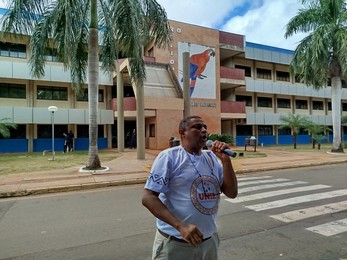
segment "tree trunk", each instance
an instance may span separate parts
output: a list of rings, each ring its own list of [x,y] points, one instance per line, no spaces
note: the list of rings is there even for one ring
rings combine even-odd
[[[89,31],[88,54],[88,97],[89,119],[89,148],[88,161],[87,168],[96,170],[101,168],[100,160],[98,154],[98,144],[97,140],[98,136],[98,124],[97,120],[98,110],[98,86],[99,66],[98,43],[97,15],[97,4],[96,0],[91,0],[91,19]]]
[[[341,78],[339,77],[332,77],[331,97],[332,105],[332,113],[333,135],[333,139],[332,152],[344,152],[343,149],[341,139],[341,94],[342,96]]]
[[[298,148],[297,147],[297,134],[294,133],[293,136],[294,149]]]

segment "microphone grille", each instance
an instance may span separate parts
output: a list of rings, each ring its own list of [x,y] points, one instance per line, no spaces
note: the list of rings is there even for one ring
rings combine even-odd
[[[212,147],[213,143],[213,141],[211,140],[207,140],[206,145],[208,147]]]

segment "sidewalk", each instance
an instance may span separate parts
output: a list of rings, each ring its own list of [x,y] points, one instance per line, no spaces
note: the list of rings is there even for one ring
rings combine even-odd
[[[135,184],[144,184],[148,176],[151,165],[159,151],[150,150],[146,150],[146,159],[142,160],[138,160],[136,151],[132,150],[126,150],[120,157],[108,162],[102,162],[102,165],[109,167],[109,171],[101,173],[79,172],[79,167],[70,168],[62,170],[57,170],[12,174],[0,176],[0,198],[4,198],[66,191],[73,191],[124,185]],[[303,151],[282,151],[273,149],[258,147],[258,152],[265,153],[266,157],[253,158],[237,157],[232,159],[233,165],[237,174],[243,174],[251,172],[310,166],[340,163],[347,163],[347,154],[330,154],[321,150]],[[242,148],[237,149],[242,151]]]

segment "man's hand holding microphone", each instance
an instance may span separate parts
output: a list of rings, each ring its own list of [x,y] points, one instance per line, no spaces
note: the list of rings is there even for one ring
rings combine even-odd
[[[237,154],[235,151],[231,150],[229,146],[225,143],[218,141],[207,140],[206,145],[208,149],[213,151],[214,152],[220,152],[226,154],[231,157],[233,157],[233,158],[237,156]]]

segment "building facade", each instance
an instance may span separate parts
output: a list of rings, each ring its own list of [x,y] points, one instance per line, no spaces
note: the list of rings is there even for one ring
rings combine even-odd
[[[319,124],[331,127],[331,103],[329,82],[318,91],[301,84],[295,76],[290,73],[289,65],[293,55],[293,51],[247,42],[244,36],[174,21],[170,21],[173,37],[173,43],[166,49],[158,49],[151,42],[144,47],[147,77],[143,86],[133,86],[129,77],[129,68],[127,59],[119,60],[120,72],[107,75],[100,73],[99,84],[99,137],[98,144],[100,149],[116,147],[117,141],[117,82],[121,82],[123,91],[124,127],[125,147],[130,145],[129,135],[136,127],[136,87],[143,87],[144,93],[145,147],[149,149],[167,149],[171,137],[178,137],[178,124],[184,115],[183,84],[183,53],[189,53],[190,114],[199,115],[207,122],[209,133],[230,134],[235,137],[236,145],[244,145],[245,138],[254,135],[260,145],[287,144],[292,142],[290,130],[279,130],[280,116],[290,113],[305,115],[309,119]],[[75,150],[88,150],[88,108],[87,81],[85,92],[77,96],[72,90],[70,75],[56,59],[53,55],[48,54],[44,77],[40,79],[32,78],[28,63],[30,56],[29,37],[23,37],[19,40],[14,38],[0,38],[0,117],[18,125],[17,130],[11,130],[11,136],[8,140],[0,137],[0,152],[40,152],[51,149],[52,129],[52,115],[47,108],[53,105],[58,107],[58,111],[54,113],[54,133],[56,150],[63,150],[63,133],[72,130],[75,136]],[[343,88],[342,99],[342,115],[347,115],[347,88]],[[309,143],[310,139],[308,133],[301,133],[298,143]],[[347,137],[346,126],[342,134]],[[5,13],[0,8],[0,14]]]

